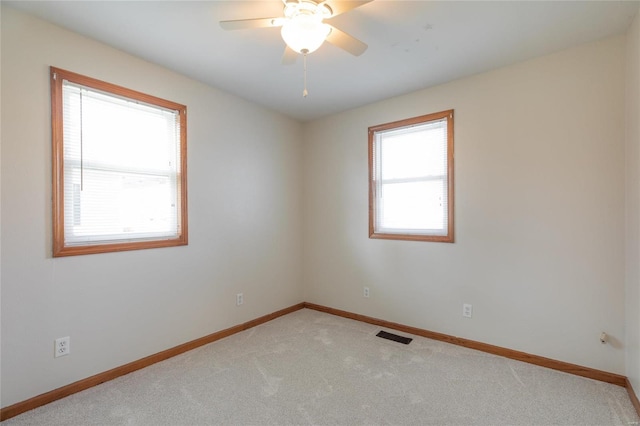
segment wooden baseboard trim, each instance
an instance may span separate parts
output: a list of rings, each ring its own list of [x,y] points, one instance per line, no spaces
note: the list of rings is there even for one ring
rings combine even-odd
[[[631,384],[631,383],[627,377],[626,382],[626,388],[627,390],[632,403],[638,414],[639,417],[640,415],[640,401]]]
[[[180,354],[262,324],[282,316],[304,308],[304,302],[292,306],[235,326],[211,334],[146,357],[78,381],[6,407],[0,410],[0,422],[28,411],[116,378],[165,360]]]
[[[572,374],[618,385],[628,389],[628,379],[624,376],[564,362],[488,344],[408,326],[349,312],[306,302],[303,304],[307,308],[367,323],[449,343],[516,360]]]

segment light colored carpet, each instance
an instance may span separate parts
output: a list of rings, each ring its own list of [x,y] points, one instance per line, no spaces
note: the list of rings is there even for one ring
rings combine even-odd
[[[379,327],[305,309],[66,398],[3,422],[3,426],[32,425],[209,425],[333,424],[348,425],[373,424],[424,425],[628,425],[640,421],[624,388],[547,369],[420,337],[405,345],[376,337]]]

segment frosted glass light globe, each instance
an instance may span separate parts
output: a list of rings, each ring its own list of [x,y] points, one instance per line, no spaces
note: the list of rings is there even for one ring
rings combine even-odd
[[[323,43],[329,34],[331,29],[329,25],[323,23],[321,18],[316,15],[299,14],[288,20],[282,25],[281,34],[283,39],[290,48],[298,53],[305,54],[311,53],[318,49]]]

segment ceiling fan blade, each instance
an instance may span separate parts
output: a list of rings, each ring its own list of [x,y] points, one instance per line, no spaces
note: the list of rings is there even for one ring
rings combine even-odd
[[[328,0],[323,3],[330,7],[332,11],[332,17],[336,16],[349,11],[356,8],[368,3],[373,0],[361,0],[357,1],[345,0]]]
[[[293,64],[297,61],[298,53],[292,49],[288,46],[286,46],[282,57],[282,64],[285,65],[289,65]]]
[[[359,56],[366,51],[368,47],[367,44],[332,26],[331,27],[331,31],[329,35],[326,39],[326,41],[352,54],[352,55]]]
[[[282,26],[283,20],[284,19],[277,17],[273,18],[264,18],[248,19],[234,20],[220,21],[220,26],[225,30],[236,30],[257,28],[274,27]]]

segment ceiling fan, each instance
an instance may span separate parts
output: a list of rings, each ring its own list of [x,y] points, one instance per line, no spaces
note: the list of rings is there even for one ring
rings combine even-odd
[[[282,60],[282,64],[292,64],[296,61],[298,54],[304,55],[305,63],[305,88],[302,96],[307,97],[306,82],[306,56],[319,48],[326,41],[356,56],[360,55],[365,52],[368,46],[361,41],[329,24],[323,21],[354,9],[372,1],[373,0],[282,0],[284,4],[283,16],[279,17],[245,19],[220,21],[221,27],[226,30],[234,30],[277,27],[281,27],[281,35],[286,44]]]

